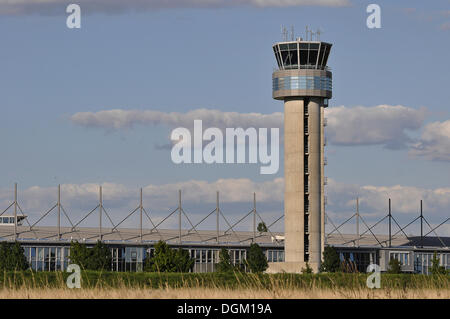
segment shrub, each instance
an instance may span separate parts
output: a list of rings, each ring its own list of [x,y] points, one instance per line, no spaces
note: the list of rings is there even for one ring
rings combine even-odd
[[[258,244],[254,243],[251,243],[246,262],[251,272],[256,273],[265,271],[268,267],[268,263],[266,257],[263,252],[261,248]]]
[[[391,258],[389,262],[388,273],[393,274],[398,274],[402,273],[401,268],[401,262],[399,261],[395,258]]]
[[[338,252],[336,250],[333,246],[326,246],[323,253],[323,261],[320,268],[320,272],[336,272],[340,270],[341,268],[341,264]]]
[[[187,251],[180,248],[179,250],[171,249],[164,241],[160,241],[154,246],[155,250],[152,258],[147,258],[145,264],[145,271],[158,272],[189,272],[192,268],[194,264],[194,259],[190,258],[189,254]]]
[[[434,275],[443,275],[447,274],[447,271],[444,266],[440,266],[440,261],[438,257],[437,256],[437,252],[434,252],[432,260],[431,259],[432,264],[430,270],[431,274]]]
[[[78,264],[82,269],[91,270],[109,270],[111,266],[111,262],[112,258],[110,249],[102,242],[98,241],[93,248],[88,248],[86,244],[75,242],[71,242],[70,253],[70,259],[71,263]]]
[[[78,242],[77,241],[73,241],[71,242],[70,251],[70,262],[78,265],[83,269],[88,269],[89,257],[89,253],[88,249],[86,245]]]
[[[6,242],[2,242],[0,246],[0,270],[4,271],[21,270],[25,270],[29,268],[29,266],[25,256],[23,247],[18,242],[10,243]]]
[[[88,269],[93,270],[102,270],[109,269],[111,266],[112,258],[111,254],[111,250],[103,243],[99,241],[98,241],[94,247],[90,250],[90,253],[88,265]]]
[[[219,262],[217,265],[217,271],[220,272],[229,272],[234,270],[234,266],[232,265],[230,256],[227,249],[226,248],[222,248],[219,253]]]
[[[191,259],[188,251],[181,248],[180,248],[176,251],[175,256],[175,264],[178,272],[185,272],[183,273],[189,272],[193,268],[195,261],[192,257]]]

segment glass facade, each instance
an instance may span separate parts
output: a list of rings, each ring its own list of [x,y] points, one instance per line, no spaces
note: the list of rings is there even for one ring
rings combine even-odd
[[[397,259],[401,264],[402,265],[406,266],[410,265],[410,255],[409,253],[395,252],[391,252],[390,255],[390,259]]]
[[[430,274],[430,269],[432,265],[432,262],[434,253],[415,253],[414,260],[414,271],[417,273],[426,274]],[[440,262],[439,264],[444,267],[448,270],[450,270],[450,253],[447,254],[443,253],[438,253],[437,256],[438,257]]]
[[[144,247],[119,247],[117,248],[111,248],[112,258],[112,262],[111,269],[114,271],[143,271],[144,261],[146,257],[150,252],[150,249],[147,253]]]
[[[287,77],[273,78],[273,91],[284,90],[319,90],[332,91],[332,79],[328,77],[322,76],[285,76]]]
[[[64,271],[70,263],[70,246],[64,246],[50,247],[42,246],[24,246],[24,253],[31,268],[36,271]],[[120,272],[125,271],[139,272],[144,270],[145,259],[153,256],[154,252],[154,248],[138,247],[111,247],[111,270]],[[216,270],[216,265],[219,261],[219,255],[220,249],[216,248],[206,248],[184,248],[195,261],[193,272],[212,272]],[[244,262],[247,257],[247,249],[232,248],[228,250],[233,265],[240,267],[245,271],[245,264]],[[282,250],[278,257],[274,257],[274,261],[281,261],[285,258]]]
[[[216,270],[216,264],[219,263],[219,259],[220,249],[214,248],[192,248],[188,249],[190,256],[196,260],[194,265],[193,272],[212,272]],[[244,261],[247,255],[247,251],[244,249],[228,249],[228,253],[229,253],[232,264],[239,267],[245,269]]]
[[[36,247],[32,247],[24,246],[24,253],[30,266],[33,270],[40,271],[55,271],[57,270],[64,271],[67,267],[69,263],[69,247],[64,247],[60,246],[54,247],[42,247],[38,246]]]
[[[280,70],[297,69],[325,69],[327,64],[328,57],[331,49],[331,44],[322,42],[318,43],[310,42],[289,42],[285,43],[280,43],[273,46],[274,53]]]
[[[378,259],[376,253],[367,251],[368,252],[362,251],[343,251],[339,253],[342,265],[345,272],[360,272],[365,273],[369,265],[373,263],[378,263]]]
[[[266,257],[268,262],[284,262],[284,251],[282,250],[267,250],[266,253]]]

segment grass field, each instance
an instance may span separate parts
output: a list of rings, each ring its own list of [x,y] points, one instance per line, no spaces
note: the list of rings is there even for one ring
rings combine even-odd
[[[441,298],[450,299],[450,275],[436,276],[414,275],[405,274],[399,275],[381,274],[381,289],[367,289],[366,284],[367,274],[346,274],[342,273],[309,275],[281,274],[272,274],[208,273],[204,274],[148,273],[82,272],[82,289],[69,289],[66,285],[67,273],[55,272],[5,272],[0,278],[0,298],[153,298],[180,298],[184,299],[195,298],[222,298],[226,299],[255,298],[404,298]]]
[[[80,289],[54,288],[44,288],[42,289],[4,289],[0,290],[0,298],[37,299],[41,298],[48,299],[57,299],[61,298],[68,299],[74,298],[95,299],[95,298],[108,299],[120,298],[121,299],[133,298],[144,299],[146,298],[153,299],[251,299],[255,298],[260,299],[274,299],[278,298],[285,299],[322,299],[326,298],[341,299],[420,299],[436,298],[450,299],[450,290],[424,290],[414,289],[406,290],[380,289],[374,290],[364,289],[360,290],[344,289],[314,289],[310,290],[302,289],[281,289],[273,291],[241,288],[239,289],[183,288],[165,288],[159,289],[137,288],[96,288]]]

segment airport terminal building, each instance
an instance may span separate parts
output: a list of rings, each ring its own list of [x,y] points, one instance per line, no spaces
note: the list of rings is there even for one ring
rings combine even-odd
[[[111,249],[112,257],[111,271],[142,271],[145,258],[151,256],[155,244],[160,240],[166,241],[172,248],[185,248],[195,260],[193,272],[214,272],[219,259],[219,250],[224,247],[229,251],[232,263],[236,265],[242,264],[246,258],[251,243],[256,242],[263,250],[269,263],[285,262],[284,245],[284,233],[258,233],[237,231],[219,234],[219,242],[215,231],[206,231],[190,232],[183,230],[180,237],[178,230],[161,230],[143,233],[143,240],[141,241],[139,229],[124,229],[114,230],[103,228],[102,241]],[[377,235],[377,241],[371,236],[360,236],[358,244],[355,235],[333,235],[327,237],[326,245],[334,246],[337,250],[342,261],[349,265],[349,271],[366,272],[367,266],[373,263],[380,265],[382,271],[387,271],[389,258],[397,258],[402,264],[402,268],[404,272],[428,274],[434,252],[437,252],[441,265],[450,270],[450,237],[424,237],[421,241],[420,237],[409,237],[399,236],[391,240],[391,247],[389,247],[387,236]],[[78,228],[75,232],[70,228],[60,228],[61,235],[58,240],[58,229],[54,227],[36,227],[31,230],[24,226],[18,226],[19,235],[16,240],[21,243],[30,266],[33,270],[42,271],[65,270],[70,262],[70,241],[83,242],[92,247],[100,238],[97,228]],[[0,228],[0,239],[14,241],[13,225],[2,224]]]

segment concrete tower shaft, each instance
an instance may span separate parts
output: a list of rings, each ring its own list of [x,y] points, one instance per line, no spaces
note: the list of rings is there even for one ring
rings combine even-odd
[[[307,263],[317,272],[320,266],[324,242],[324,188],[325,180],[324,175],[324,127],[323,109],[328,106],[328,101],[332,96],[332,74],[326,64],[331,47],[329,43],[313,41],[304,41],[300,39],[295,41],[276,43],[273,47],[279,69],[273,72],[273,99],[284,100],[284,125],[285,143],[284,147],[285,195],[285,263],[272,267],[280,271],[299,272]]]

